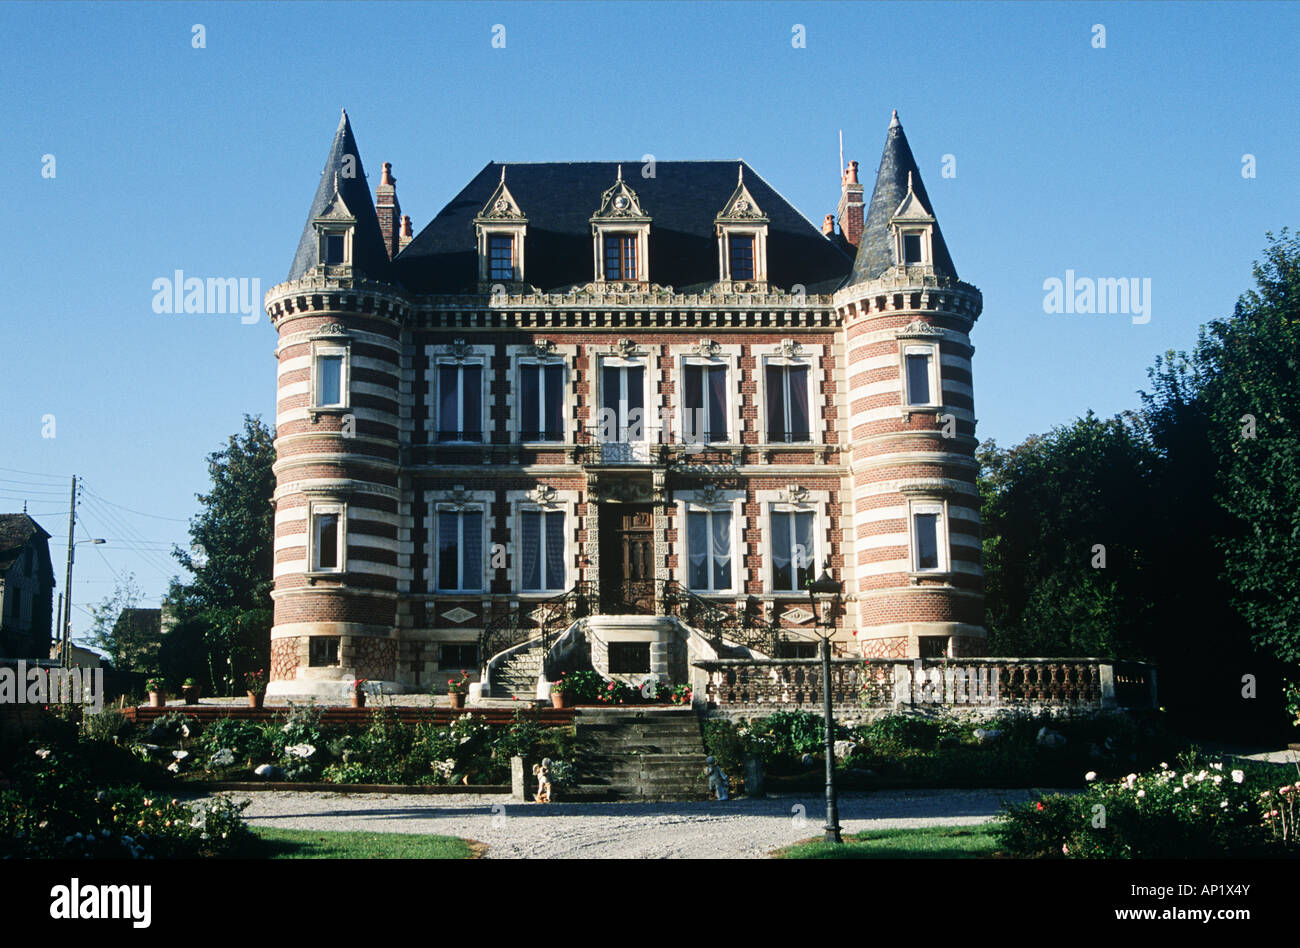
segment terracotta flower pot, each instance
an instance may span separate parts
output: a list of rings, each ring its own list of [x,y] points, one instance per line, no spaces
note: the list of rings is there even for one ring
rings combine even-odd
[[[248,706],[251,708],[263,708],[265,693],[261,693],[247,692],[248,702]]]
[[[366,696],[365,692],[354,692],[351,696],[350,702],[352,708],[360,708],[365,707],[366,701]]]
[[[557,691],[551,691],[551,698],[553,707],[557,709],[562,709],[566,707],[567,696],[566,693]]]
[[[465,693],[451,692],[448,695],[449,703],[449,707],[454,710],[462,710],[465,705]]]
[[[166,692],[162,691],[149,691],[149,707],[160,708],[166,706],[167,698]]]

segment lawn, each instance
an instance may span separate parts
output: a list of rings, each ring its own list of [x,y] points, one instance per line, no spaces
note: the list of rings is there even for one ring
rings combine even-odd
[[[778,858],[801,859],[915,859],[936,858],[959,859],[988,858],[999,848],[991,824],[969,826],[936,826],[927,828],[871,831],[845,836],[843,844],[837,846],[817,840],[809,840],[777,851],[773,855]]]
[[[455,837],[415,834],[323,831],[258,827],[253,831],[258,838],[256,850],[248,855],[252,858],[285,859],[463,859],[478,858],[484,848],[481,844]]]

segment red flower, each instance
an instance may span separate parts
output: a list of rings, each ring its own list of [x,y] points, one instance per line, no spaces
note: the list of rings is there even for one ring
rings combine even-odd
[[[1036,804],[1036,807],[1038,811],[1042,811],[1044,810],[1044,806],[1041,801]]]

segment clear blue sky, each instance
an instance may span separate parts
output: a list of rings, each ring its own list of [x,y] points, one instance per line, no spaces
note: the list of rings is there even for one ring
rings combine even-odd
[[[393,161],[402,208],[421,229],[486,161],[745,158],[814,222],[836,208],[839,134],[872,181],[892,109],[898,109],[960,274],[983,290],[986,309],[974,332],[978,434],[1008,445],[1092,409],[1106,416],[1134,406],[1154,355],[1193,344],[1198,324],[1230,312],[1270,231],[1300,224],[1296,64],[1300,59],[1300,6],[1283,4],[525,4],[337,4],[0,4],[0,50],[7,112],[0,161],[7,187],[0,239],[0,510],[20,510],[23,498],[52,535],[61,590],[68,474],[80,474],[97,497],[82,507],[85,537],[108,537],[105,547],[79,546],[73,628],[89,629],[86,607],[111,593],[115,574],[134,573],[154,605],[177,567],[164,550],[186,540],[185,523],[207,483],[205,456],[238,429],[245,411],[273,419],[275,337],[265,318],[246,326],[235,316],[155,315],[151,282],[172,273],[259,278],[263,292],[286,276],[341,108],[347,107],[374,188],[382,161]],[[1152,321],[1137,327],[1125,316],[1054,316],[1043,313],[1044,279],[1077,275],[1152,279]],[[1256,155],[1257,178],[1242,178],[1242,155]],[[956,178],[940,177],[943,155],[956,156]],[[192,25],[206,27],[206,49],[191,47]],[[506,48],[491,47],[493,25],[506,26]],[[1092,48],[1093,24],[1105,25],[1106,48]],[[56,416],[56,438],[41,438],[44,415]],[[56,178],[41,177],[43,155],[55,155]],[[805,26],[806,49],[791,46],[793,25]]]

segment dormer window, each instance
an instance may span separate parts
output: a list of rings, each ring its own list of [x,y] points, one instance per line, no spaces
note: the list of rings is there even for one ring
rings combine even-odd
[[[514,252],[514,237],[510,235],[493,234],[488,238],[489,254],[489,275],[492,280],[511,281],[515,279]]]
[[[921,232],[902,234],[903,244],[903,260],[906,265],[924,263],[923,248],[923,241],[924,237]]]
[[[605,234],[604,267],[603,275],[605,280],[618,280],[633,281],[637,279],[637,235],[625,233]]]
[[[500,183],[474,220],[478,246],[478,280],[481,290],[487,291],[492,285],[524,281],[525,272],[524,249],[528,221],[505,183],[505,170],[503,166]]]
[[[620,164],[616,183],[604,192],[599,210],[590,219],[594,244],[595,281],[600,282],[649,282],[649,235],[651,218],[643,212],[636,194],[623,179]]]
[[[337,190],[338,184],[336,179],[335,186],[336,190],[326,208],[313,221],[318,237],[318,250],[317,261],[319,265],[334,266],[350,266],[353,260],[353,247],[356,219]]]
[[[325,235],[325,258],[323,262],[333,265],[346,263],[346,235],[342,233],[330,233]]]
[[[730,275],[733,280],[755,280],[754,236],[746,234],[729,235],[728,242],[730,269]]]
[[[767,280],[766,244],[768,229],[768,218],[764,215],[743,181],[743,164],[739,168],[737,186],[719,214],[714,218],[719,252],[719,280],[723,282],[765,284]],[[761,289],[761,287],[743,287],[742,289]]]
[[[935,220],[913,189],[912,177],[909,173],[907,194],[894,213],[890,221],[895,237],[895,259],[900,266],[923,266],[933,264],[932,242]]]

